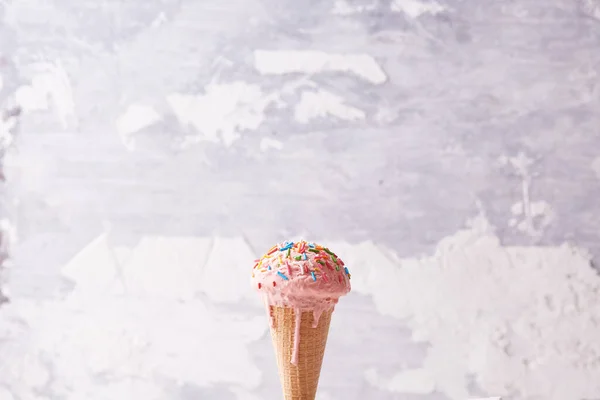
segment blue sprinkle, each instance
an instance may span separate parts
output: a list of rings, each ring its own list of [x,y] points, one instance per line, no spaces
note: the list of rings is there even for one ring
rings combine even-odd
[[[344,267],[345,272],[348,276],[349,275],[349,271],[347,267]]]
[[[279,271],[276,273],[285,280],[289,280],[288,277]]]
[[[306,253],[303,253],[303,259],[306,260],[307,260],[307,256]]]
[[[308,246],[310,248],[315,248],[315,244],[313,243],[309,243]]]
[[[311,274],[314,282],[315,280],[316,282],[316,277],[314,272],[311,272]]]
[[[289,243],[285,243],[284,246],[279,249],[281,251],[285,251],[291,249],[293,245],[293,242]]]
[[[271,270],[271,266],[270,265],[266,268],[269,270]]]

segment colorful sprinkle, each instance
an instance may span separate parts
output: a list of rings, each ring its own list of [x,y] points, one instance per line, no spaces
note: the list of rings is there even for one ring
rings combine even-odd
[[[289,278],[284,274],[279,271],[277,271],[277,274],[282,278],[285,280],[289,280]]]
[[[292,248],[293,244],[288,244],[286,245],[285,245],[279,249],[279,250],[283,252],[284,251],[290,250]]]
[[[311,277],[315,283],[320,274],[324,282],[336,282],[336,274],[341,285],[350,285],[344,279],[345,274],[349,280],[351,276],[350,271],[344,265],[343,261],[334,253],[328,248],[312,242],[301,240],[296,242],[287,241],[283,241],[273,246],[259,259],[255,260],[254,267],[252,271],[253,278],[259,277],[262,273],[268,275],[272,272],[276,272],[278,276],[271,282],[273,286],[277,286],[277,283],[282,284],[278,279],[286,281],[292,280],[294,276],[300,274]],[[268,282],[261,281],[260,284],[255,280],[255,284],[261,290],[265,285],[269,287]],[[310,252],[315,253],[309,256]]]

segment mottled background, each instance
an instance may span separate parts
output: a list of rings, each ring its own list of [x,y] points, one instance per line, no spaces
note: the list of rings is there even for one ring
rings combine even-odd
[[[280,391],[263,308],[248,282],[253,259],[275,242],[300,236],[326,243],[343,257],[353,273],[354,292],[340,302],[333,320],[318,400],[457,400],[487,395],[530,400],[600,399],[600,281],[592,262],[599,255],[600,191],[600,5],[593,0],[364,0],[327,1],[251,0],[160,0],[132,1],[0,0],[0,106],[4,111],[1,127],[6,185],[2,187],[2,245],[11,244],[11,259],[1,272],[2,293],[11,300],[0,307],[0,400],[277,399]],[[22,109],[18,125],[13,110]]]

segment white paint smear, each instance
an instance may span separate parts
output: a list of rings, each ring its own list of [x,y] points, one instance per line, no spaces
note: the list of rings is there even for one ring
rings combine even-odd
[[[341,54],[327,53],[322,51],[308,50],[303,51],[287,50],[276,51],[266,50],[255,50],[254,55],[255,67],[260,73],[265,74],[280,75],[294,73],[316,74],[324,72],[338,72],[349,73],[354,75],[373,84],[382,84],[387,81],[387,76],[379,64],[372,56],[365,54]]]
[[[473,399],[468,399],[471,400],[502,400],[502,398],[500,397],[489,397],[485,398],[481,398]]]
[[[542,201],[536,201],[532,200],[532,192],[533,178],[535,175],[532,171],[532,166],[536,163],[534,159],[529,157],[523,153],[520,153],[515,157],[501,156],[499,160],[502,165],[510,166],[516,174],[521,180],[521,199],[511,206],[511,212],[514,216],[508,220],[508,225],[534,238],[540,238],[543,234],[545,230],[555,220],[555,212],[549,203]]]
[[[78,253],[62,269],[62,274],[76,284],[74,291],[70,294],[70,298],[80,302],[103,296],[124,294],[141,298],[159,298],[183,301],[190,300],[202,292],[209,296],[212,302],[236,302],[245,297],[257,300],[249,285],[247,273],[248,264],[256,257],[242,238],[207,238],[144,236],[139,244],[128,250],[120,248],[118,252],[108,244],[106,235],[102,234]],[[229,273],[223,274],[225,265]]]
[[[527,203],[520,201],[513,204],[511,208],[511,212],[516,217],[509,219],[509,226],[513,227],[522,232],[533,235],[541,235],[546,228],[555,220],[555,213],[552,207],[546,201],[530,201]]]
[[[105,235],[100,235],[63,267],[63,274],[76,285],[75,291],[63,300],[40,301],[15,298],[2,309],[0,328],[0,360],[11,360],[0,364],[0,387],[6,387],[8,393],[20,399],[33,399],[35,392],[43,390],[61,398],[103,400],[130,396],[158,400],[169,397],[164,382],[209,387],[216,384],[230,385],[243,393],[255,390],[261,379],[261,372],[252,362],[248,346],[263,336],[268,326],[264,316],[255,317],[242,314],[226,313],[209,306],[196,295],[201,291],[207,292],[213,304],[219,300],[234,301],[252,290],[248,283],[248,262],[254,258],[244,239],[146,237],[129,251],[126,265],[121,265]]]
[[[30,68],[35,72],[30,84],[19,87],[16,91],[15,95],[17,103],[22,107],[25,112],[34,111],[43,111],[52,108],[64,128],[68,127],[69,123],[75,116],[75,107],[72,89],[69,77],[60,62],[53,63],[46,62],[34,64]]]
[[[264,400],[258,396],[251,393],[241,388],[232,388],[231,391],[236,397],[236,400]]]
[[[122,268],[122,275],[126,291],[129,294],[145,297],[149,296],[182,300],[191,299],[201,291],[202,270],[210,245],[209,238],[177,237],[148,237],[143,238],[137,246],[131,250],[131,254],[127,262]]]
[[[600,179],[600,156],[598,157],[597,157],[592,161],[591,165],[590,165],[597,178]]]
[[[12,144],[14,140],[13,131],[16,126],[17,122],[17,117],[11,117],[6,119],[0,117],[0,149],[4,150],[8,148]]]
[[[422,366],[431,376],[437,390],[454,400],[468,399],[469,376],[473,377],[480,388],[490,394],[511,395],[516,399],[536,399],[555,400],[593,398],[600,393],[600,380],[593,378],[600,376],[600,276],[591,268],[589,255],[567,245],[555,247],[503,247],[484,218],[479,216],[470,223],[470,227],[440,241],[434,256],[400,259],[369,242],[354,246],[330,243],[353,269],[353,291],[371,295],[379,312],[404,320],[412,330],[414,340],[428,343],[428,351]],[[404,389],[402,385],[397,389],[384,381],[381,388],[385,390]]]
[[[14,398],[11,393],[7,390],[1,387],[0,388],[0,400],[14,400]]]
[[[76,298],[80,301],[86,301],[89,297],[94,298],[98,296],[111,294],[114,287],[117,274],[117,266],[116,261],[107,241],[106,234],[102,234],[86,246],[71,259],[61,270],[63,276],[76,284],[70,296]]]
[[[579,4],[583,12],[590,16],[590,17],[595,19],[600,20],[600,2],[597,0],[579,0],[578,4]]]
[[[271,149],[278,150],[282,150],[283,148],[283,143],[277,140],[270,138],[266,137],[261,139],[260,146],[261,151],[265,152],[270,150]]]
[[[199,135],[195,135],[188,138],[190,143],[205,141],[224,144],[230,147],[240,136],[240,132],[247,130],[255,130],[265,121],[265,110],[268,105],[277,99],[272,96],[265,96],[258,85],[238,81],[224,84],[211,83],[205,87],[205,93],[200,95],[174,94],[167,96],[167,100],[180,122],[185,125],[193,127],[199,131]]]
[[[123,143],[128,150],[134,150],[135,146],[135,142],[132,135],[140,130],[160,121],[162,118],[152,107],[139,104],[132,104],[125,110],[123,114],[118,117],[116,121],[116,125],[117,131],[120,136]]]
[[[301,123],[306,123],[314,119],[319,118],[334,117],[341,120],[350,121],[363,120],[365,117],[365,112],[357,108],[343,104],[345,100],[341,97],[324,90],[318,90],[316,91],[304,91],[301,96],[300,100],[295,108],[294,114],[295,120]]]
[[[365,372],[365,379],[372,385],[381,388],[391,392],[404,393],[419,394],[423,395],[433,393],[435,390],[435,383],[430,372],[422,368],[405,370],[397,373],[389,379],[381,378],[375,369],[370,369]]]
[[[225,238],[215,237],[212,242],[212,247],[203,269],[202,282],[202,290],[209,296],[212,301],[222,303],[235,303],[245,298],[250,300],[258,304],[258,297],[248,283],[248,260],[254,260],[257,256],[250,248],[247,242],[242,238]],[[226,266],[226,273],[224,273],[224,266]]]
[[[14,301],[3,308],[3,317],[14,315],[20,323],[10,326],[5,320],[1,326],[3,330],[27,326],[30,333],[10,336],[0,349],[0,358],[11,362],[0,363],[0,387],[4,386],[17,398],[27,398],[42,388],[54,396],[71,400],[85,399],[100,400],[119,398],[134,393],[158,400],[167,397],[163,382],[184,383],[205,387],[217,384],[232,385],[250,390],[256,388],[261,379],[260,370],[252,363],[248,345],[264,335],[267,325],[264,317],[239,317],[224,315],[196,299],[185,302],[123,296],[98,297],[94,303],[81,304],[76,301]],[[50,381],[50,364],[52,369]]]
[[[430,14],[435,15],[442,12],[446,10],[446,8],[440,4],[434,1],[405,0],[396,0],[391,3],[391,7],[392,11],[405,13],[408,16],[412,18],[417,18],[425,14]]]
[[[361,13],[374,10],[376,9],[376,4],[374,3],[363,5],[357,5],[351,4],[346,1],[342,0],[336,0],[332,12],[333,14],[347,16]]]

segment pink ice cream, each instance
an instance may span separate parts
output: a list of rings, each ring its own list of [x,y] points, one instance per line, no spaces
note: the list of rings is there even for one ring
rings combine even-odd
[[[348,293],[351,289],[349,272],[341,259],[327,248],[304,241],[286,242],[272,247],[261,259],[257,260],[252,273],[252,282],[255,288],[262,294],[269,317],[271,313],[271,307],[286,307],[294,309],[296,320],[296,331],[292,363],[296,364],[299,336],[299,329],[302,312],[313,312],[314,318],[314,325],[317,326],[320,315],[325,311],[333,308],[340,297]],[[273,321],[271,316],[271,325]]]

